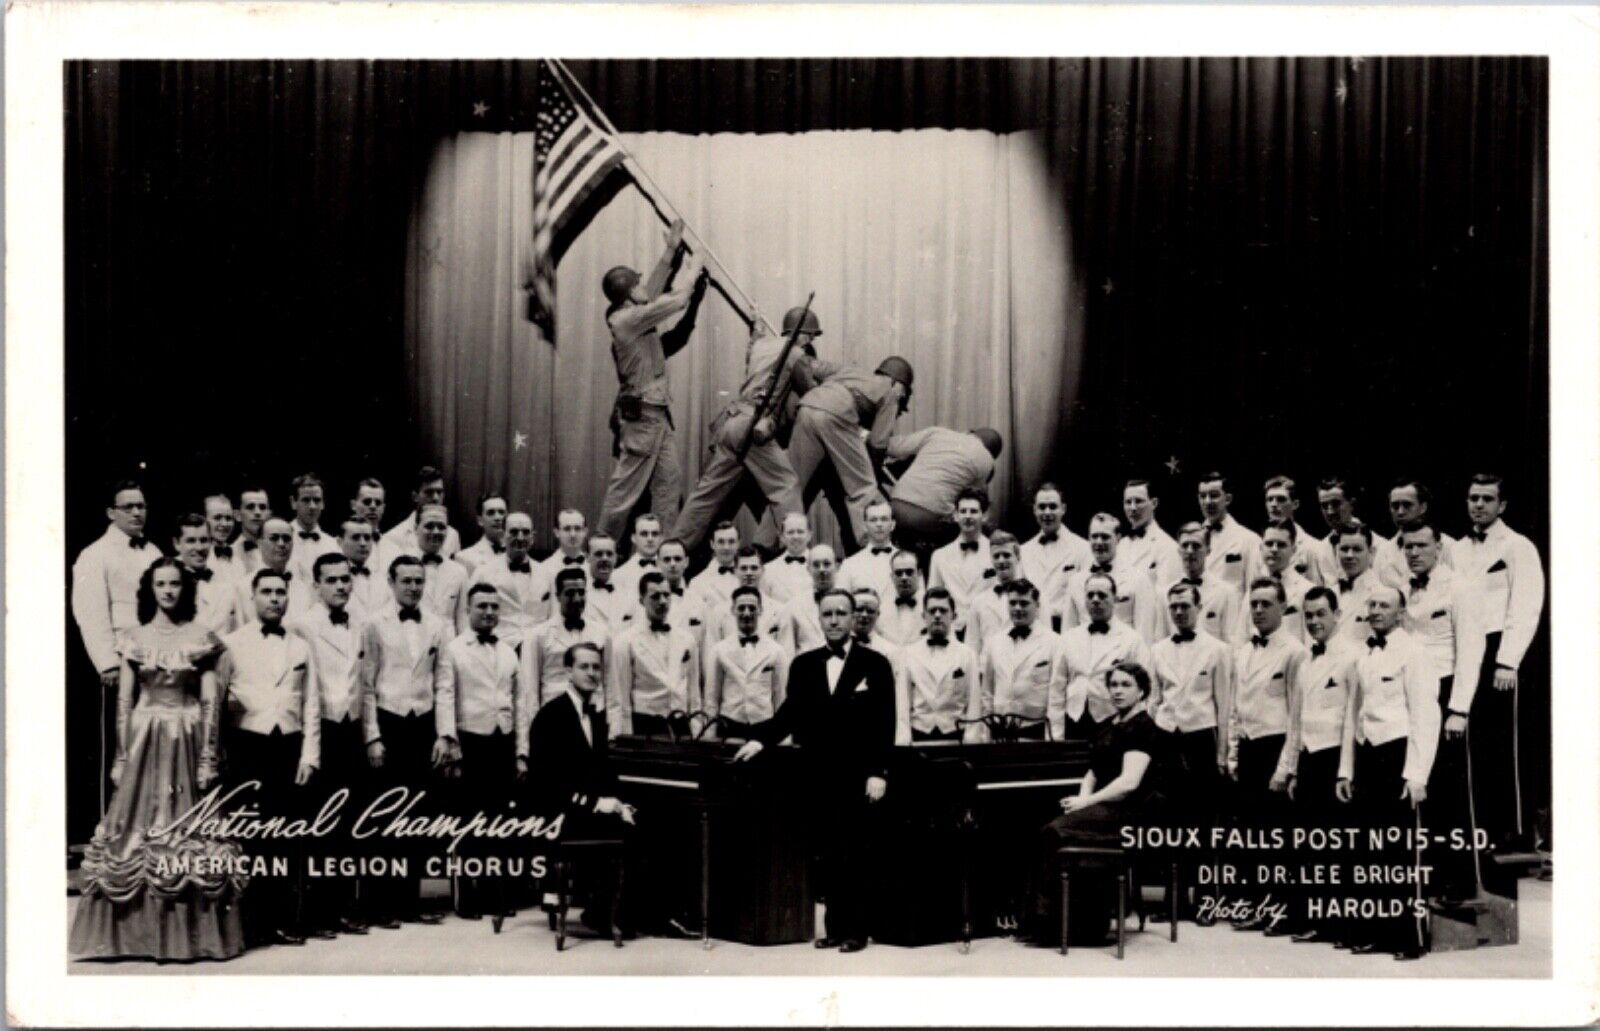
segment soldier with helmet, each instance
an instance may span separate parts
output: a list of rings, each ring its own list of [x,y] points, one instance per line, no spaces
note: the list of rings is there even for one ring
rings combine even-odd
[[[785,313],[782,336],[775,336],[759,320],[755,325],[747,357],[745,375],[737,396],[719,414],[710,427],[709,453],[699,478],[670,535],[683,541],[691,552],[699,544],[748,470],[768,503],[767,520],[772,523],[771,534],[775,538],[784,515],[803,511],[798,480],[781,443],[791,426],[797,400],[832,370],[829,364],[816,362],[812,341],[823,334],[817,316],[807,308],[796,307]],[[784,354],[791,333],[795,334],[795,345]]]
[[[674,454],[675,433],[669,407],[666,361],[688,342],[705,287],[702,261],[690,254],[679,273],[677,287],[654,298],[636,270],[623,266],[613,267],[603,277],[602,290],[608,302],[606,321],[613,337],[612,350],[619,378],[619,391],[613,416],[613,430],[616,436],[615,460],[602,506],[598,529],[609,536],[619,537],[627,527],[628,516],[648,487],[652,497],[651,508],[667,525],[676,518],[681,498],[681,478]],[[676,319],[676,324],[663,332],[660,328]]]
[[[803,501],[809,503],[822,483],[813,479],[824,458],[831,460],[846,497],[831,499],[836,512],[844,507],[848,519],[841,518],[841,531],[846,534],[846,551],[852,551],[865,534],[865,510],[869,503],[884,499],[878,488],[877,471],[888,448],[896,419],[907,408],[912,394],[914,370],[904,358],[893,356],[884,359],[872,374],[856,366],[844,365],[801,397],[789,448],[789,459],[803,490]]]

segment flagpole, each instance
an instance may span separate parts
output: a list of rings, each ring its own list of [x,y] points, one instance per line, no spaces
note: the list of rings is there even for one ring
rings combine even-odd
[[[753,320],[760,322],[771,332],[772,327],[748,295],[733,281],[722,261],[698,233],[691,228],[665,194],[626,148],[618,141],[617,146],[623,151],[626,164],[645,195],[664,222],[669,224],[674,220],[684,220],[686,233],[722,275],[716,278],[720,287],[732,289],[743,303]],[[546,59],[578,92],[591,112],[614,139],[619,136],[618,130],[584,87],[559,59]]]

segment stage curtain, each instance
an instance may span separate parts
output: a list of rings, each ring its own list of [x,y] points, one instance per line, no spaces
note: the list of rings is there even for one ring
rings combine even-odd
[[[819,353],[870,368],[892,353],[908,358],[916,370],[915,399],[899,428],[993,426],[1007,442],[992,488],[997,500],[1012,497],[1012,484],[1041,478],[1083,346],[1077,284],[1068,260],[1068,231],[1034,134],[923,130],[910,132],[824,131],[793,135],[625,133],[623,142],[774,324],[812,289],[823,331]],[[619,263],[647,270],[662,249],[663,226],[641,194],[628,188],[599,213],[559,266],[555,341],[523,320],[518,268],[529,234],[531,133],[459,133],[440,142],[414,217],[406,330],[414,404],[427,451],[445,459],[462,500],[486,488],[502,489],[533,517],[545,544],[558,506],[573,506],[596,518],[611,460],[607,419],[617,383],[599,286],[604,270]],[[710,292],[690,346],[668,363],[681,464],[690,485],[700,472],[709,424],[741,380],[748,333],[729,305]],[[813,511],[822,539],[832,537],[831,516],[820,499]]]

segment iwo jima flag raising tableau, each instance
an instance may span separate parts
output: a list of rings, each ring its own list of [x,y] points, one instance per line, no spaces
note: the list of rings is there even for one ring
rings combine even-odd
[[[64,60],[65,664],[66,975],[307,973],[1183,976],[1548,980],[1554,962],[1552,720],[1569,686],[1551,668],[1551,473],[1539,455],[1549,427],[1549,58],[1366,55],[1294,57]]]

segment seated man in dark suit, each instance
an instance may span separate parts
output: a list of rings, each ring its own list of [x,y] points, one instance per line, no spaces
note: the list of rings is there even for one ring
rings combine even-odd
[[[815,945],[853,953],[866,948],[875,875],[872,852],[880,803],[887,790],[887,766],[893,745],[896,720],[894,674],[886,656],[851,641],[855,603],[848,591],[834,590],[823,593],[818,606],[826,646],[797,655],[790,668],[787,697],[772,718],[756,726],[752,737],[734,757],[743,762],[790,735],[812,759],[817,773],[822,884],[827,896],[826,933]]]
[[[612,838],[630,839],[636,810],[614,796],[616,781],[607,757],[607,732],[604,712],[595,708],[603,675],[603,659],[598,645],[582,642],[571,645],[563,656],[569,679],[563,690],[539,709],[530,727],[528,755],[518,759],[519,773],[527,775],[533,812],[548,819],[563,816],[561,840]],[[610,884],[592,884],[589,898],[608,898]],[[582,918],[586,926],[596,926],[587,907]],[[603,871],[578,871],[584,875]]]

